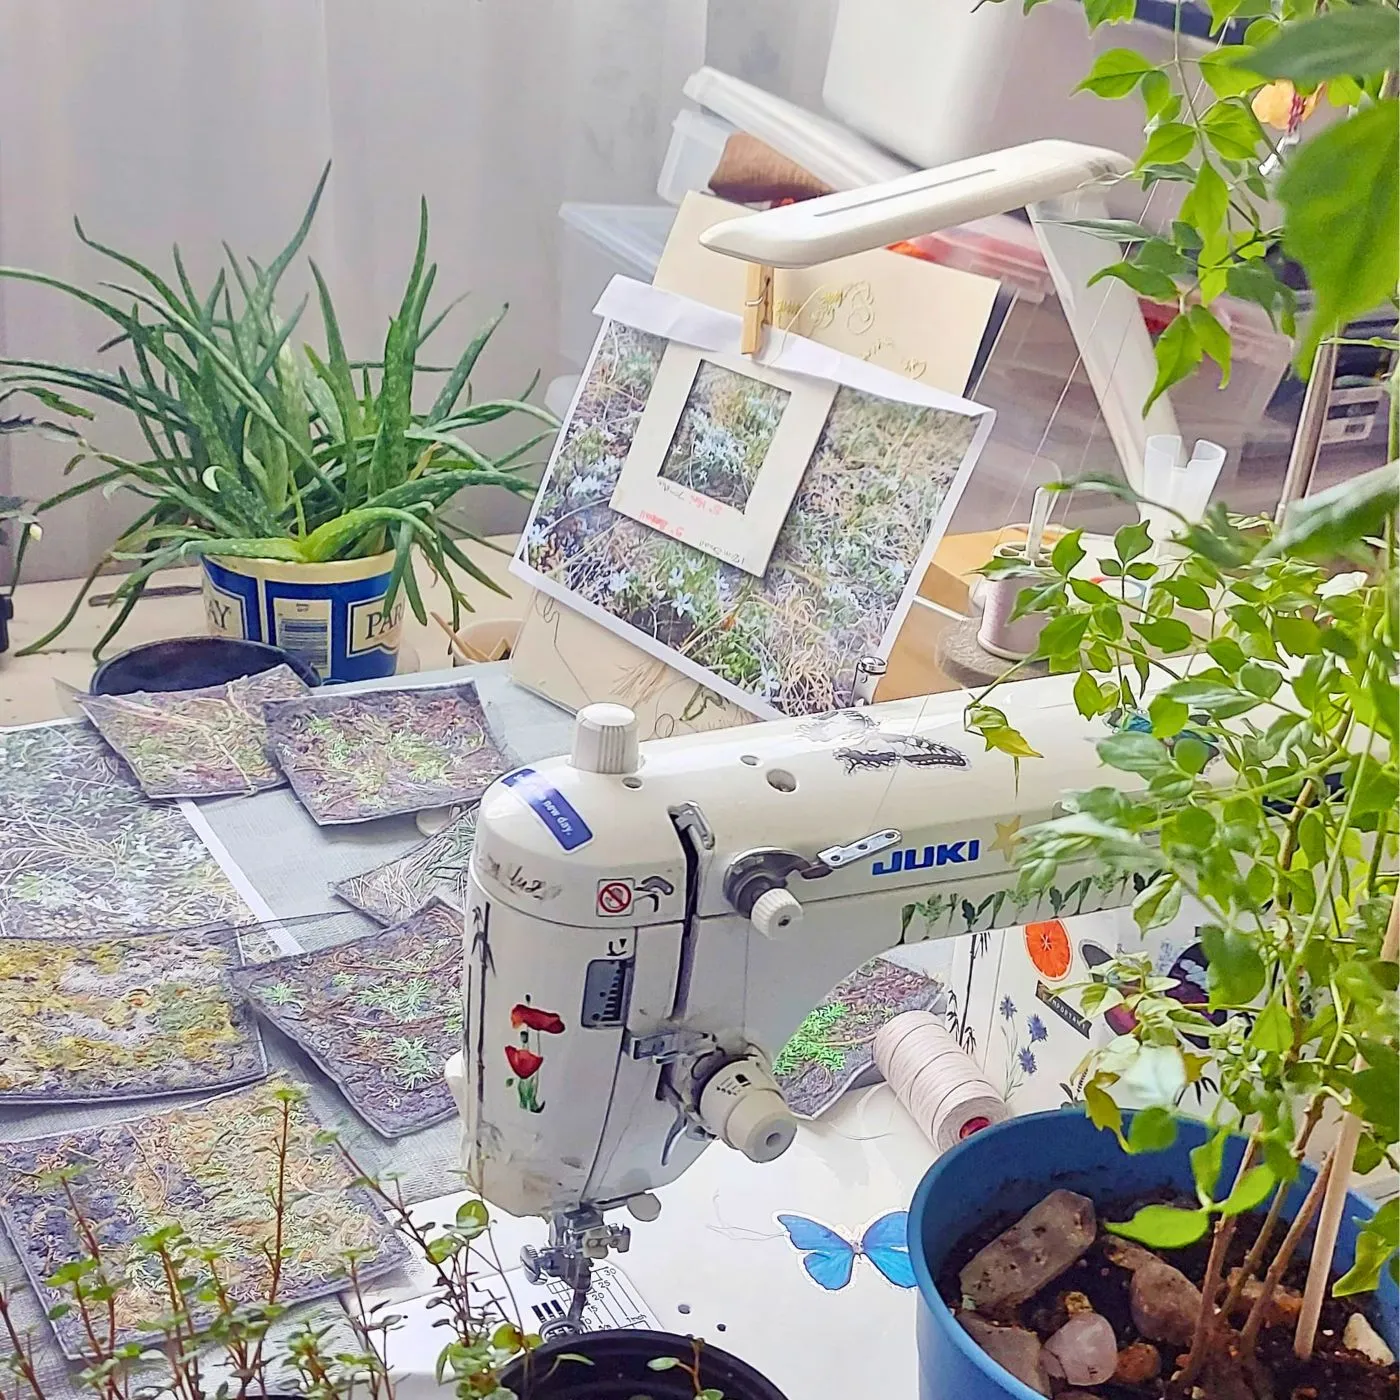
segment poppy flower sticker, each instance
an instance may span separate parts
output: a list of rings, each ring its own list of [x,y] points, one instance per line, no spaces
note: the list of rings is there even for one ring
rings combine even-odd
[[[544,1061],[540,1037],[545,1034],[558,1035],[567,1029],[559,1014],[533,1006],[527,998],[525,1002],[516,1004],[509,1015],[512,1028],[519,1032],[519,1044],[505,1045],[504,1052],[514,1077],[507,1080],[507,1087],[515,1086],[519,1105],[525,1111],[538,1114],[544,1110],[545,1104],[539,1096],[539,1077]]]

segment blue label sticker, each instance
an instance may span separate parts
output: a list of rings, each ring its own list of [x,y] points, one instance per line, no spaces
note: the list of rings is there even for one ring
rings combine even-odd
[[[533,769],[526,767],[504,776],[500,782],[517,790],[517,795],[530,806],[562,847],[569,852],[581,847],[594,837],[591,829],[562,793],[542,779]]]

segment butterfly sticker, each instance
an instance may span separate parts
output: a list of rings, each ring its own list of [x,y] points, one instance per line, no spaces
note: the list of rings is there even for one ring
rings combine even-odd
[[[887,1281],[897,1287],[909,1289],[916,1285],[907,1240],[908,1211],[894,1211],[879,1217],[865,1229],[858,1244],[853,1244],[828,1226],[797,1214],[779,1214],[774,1218],[787,1234],[791,1244],[803,1256],[802,1265],[810,1277],[825,1290],[838,1291],[851,1281],[857,1256],[865,1256]]]

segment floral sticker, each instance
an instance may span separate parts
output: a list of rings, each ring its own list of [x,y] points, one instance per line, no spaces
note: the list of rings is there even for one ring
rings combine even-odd
[[[541,1113],[546,1105],[539,1095],[539,1076],[544,1064],[541,1036],[562,1034],[565,1030],[565,1022],[555,1013],[532,1006],[527,995],[525,1002],[517,1004],[511,1010],[511,1025],[519,1034],[519,1044],[509,1044],[504,1047],[504,1053],[514,1077],[507,1079],[507,1087],[515,1086],[520,1108],[531,1113]]]

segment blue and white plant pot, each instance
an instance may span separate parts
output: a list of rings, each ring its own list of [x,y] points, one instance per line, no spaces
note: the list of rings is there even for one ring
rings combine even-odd
[[[1168,1186],[1195,1194],[1189,1152],[1208,1137],[1204,1123],[1182,1119],[1175,1144],[1168,1151],[1128,1155],[1112,1134],[1093,1127],[1079,1107],[1016,1117],[974,1134],[943,1155],[926,1174],[915,1193],[909,1216],[909,1247],[920,1297],[916,1317],[921,1400],[1041,1400],[1037,1393],[1004,1370],[969,1337],[937,1291],[936,1281],[949,1250],[987,1221],[1022,1214],[1054,1189],[1067,1188],[1107,1205]],[[1367,1315],[1393,1350],[1400,1341],[1400,1298],[1395,1280],[1386,1269]],[[1354,1192],[1347,1196],[1333,1267],[1345,1271],[1353,1262],[1358,1234],[1376,1207]],[[1286,1196],[1284,1216],[1293,1217],[1314,1178],[1313,1166],[1305,1165]],[[1231,1180],[1241,1157],[1244,1139],[1235,1138],[1226,1147],[1222,1177]]]
[[[395,674],[404,606],[402,591],[388,610],[385,601],[395,556],[389,552],[367,558],[316,564],[224,557],[203,559],[203,593],[210,634],[268,643],[299,657],[326,681],[341,682],[390,676]]]

